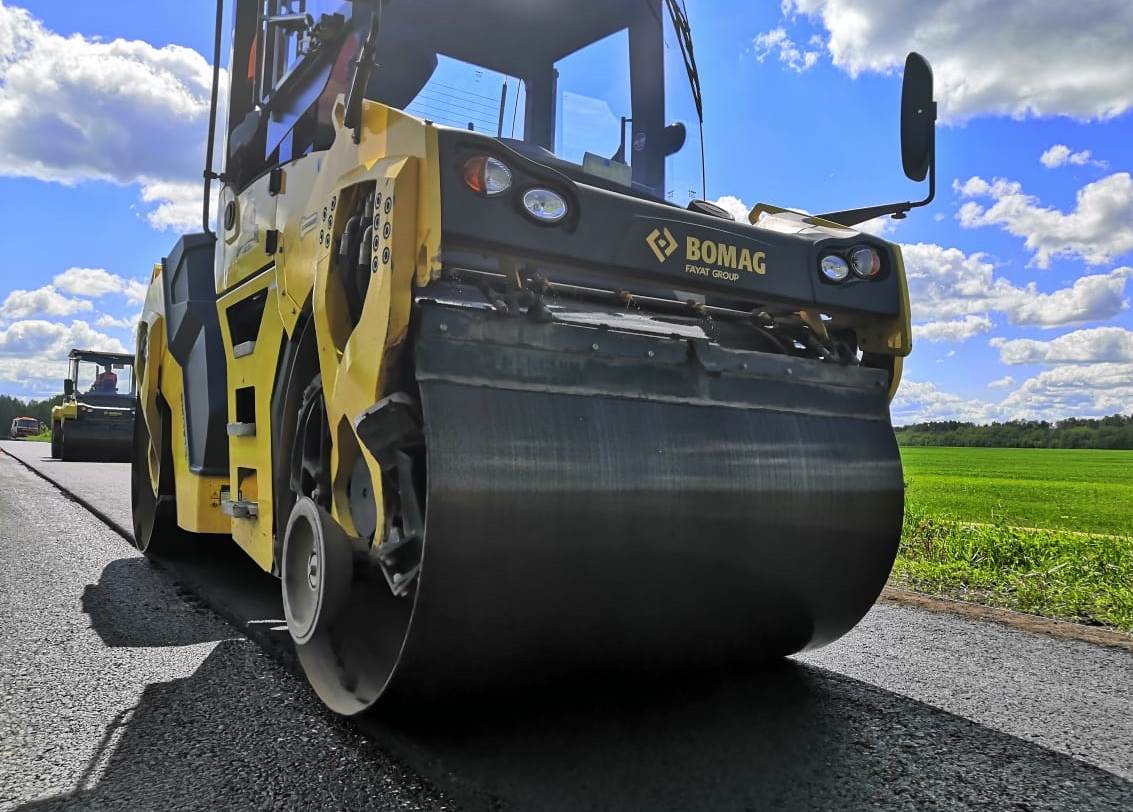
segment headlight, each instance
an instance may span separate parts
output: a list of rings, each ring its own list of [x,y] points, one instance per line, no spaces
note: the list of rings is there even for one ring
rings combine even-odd
[[[512,177],[510,169],[501,161],[495,158],[484,156],[478,156],[470,159],[465,163],[463,173],[466,185],[474,192],[491,197],[499,195],[505,192],[511,187]]]
[[[551,190],[543,188],[535,188],[527,191],[523,197],[523,204],[528,213],[538,221],[551,224],[561,222],[566,216],[568,212],[568,205],[563,196]]]
[[[828,279],[835,282],[842,282],[849,276],[850,268],[846,261],[842,257],[835,255],[827,255],[821,261],[820,267],[823,275]]]
[[[850,252],[850,265],[855,275],[864,279],[868,279],[877,275],[881,269],[881,260],[879,252],[874,248],[866,246],[859,246]]]

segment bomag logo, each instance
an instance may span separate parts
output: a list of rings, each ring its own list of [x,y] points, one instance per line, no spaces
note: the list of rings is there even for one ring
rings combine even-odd
[[[766,275],[766,257],[765,252],[741,248],[733,244],[688,235],[685,239],[685,272],[694,275],[707,277],[728,282],[739,282],[742,273]],[[644,240],[660,264],[668,261],[679,249],[680,243],[666,226],[654,229]]]
[[[667,227],[663,229],[654,229],[646,238],[646,243],[653,252],[659,262],[665,262],[678,248],[678,242]]]
[[[689,235],[686,240],[686,261],[691,265],[702,262],[709,266],[714,266],[734,271],[742,271],[762,275],[766,274],[766,257],[763,251],[752,251],[747,248],[739,248],[733,244],[701,239]]]

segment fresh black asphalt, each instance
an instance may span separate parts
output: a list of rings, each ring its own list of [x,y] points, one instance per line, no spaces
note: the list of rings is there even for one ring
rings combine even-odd
[[[588,685],[555,697],[500,697],[469,708],[399,708],[396,716],[345,723],[321,708],[298,672],[279,618],[277,586],[227,548],[209,548],[183,560],[149,564],[104,522],[11,457],[0,455],[0,617],[7,632],[0,656],[0,808],[259,808],[729,810],[782,809],[1131,809],[1133,801],[1133,654],[1054,639],[977,621],[894,606],[877,606],[858,629],[831,647],[777,665],[760,674],[638,687]],[[2,443],[0,448],[20,458],[129,533],[128,465],[54,462],[32,443]]]

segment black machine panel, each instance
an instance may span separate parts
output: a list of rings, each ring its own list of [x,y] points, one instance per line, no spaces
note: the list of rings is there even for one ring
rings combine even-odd
[[[228,475],[228,450],[226,430],[227,406],[226,362],[217,312],[214,274],[215,236],[210,234],[183,235],[163,264],[162,281],[169,352],[183,369],[184,406],[189,467],[194,473],[213,476]]]

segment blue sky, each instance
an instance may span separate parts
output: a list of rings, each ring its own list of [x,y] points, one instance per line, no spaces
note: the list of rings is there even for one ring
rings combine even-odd
[[[924,192],[900,172],[898,136],[899,68],[908,49],[920,50],[934,65],[943,120],[938,132],[939,186],[936,203],[902,221],[871,225],[904,247],[913,297],[915,347],[893,415],[900,423],[923,418],[1000,419],[1102,414],[1133,409],[1133,178],[1133,5],[1124,0],[1090,0],[1068,6],[1058,0],[1020,4],[976,0],[905,3],[892,0],[791,0],[776,2],[687,0],[704,88],[709,197],[740,211],[760,201],[817,211],[915,198]],[[58,391],[62,356],[73,342],[128,347],[140,289],[151,266],[199,216],[198,176],[204,140],[213,3],[209,0],[163,3],[120,0],[104,4],[33,2],[0,4],[0,42],[11,43],[0,60],[0,264],[0,392],[37,397]],[[688,106],[676,104],[673,116],[690,120]]]

